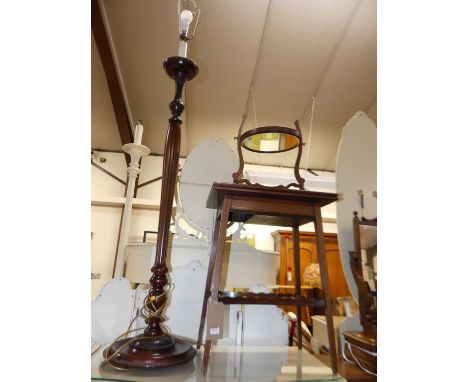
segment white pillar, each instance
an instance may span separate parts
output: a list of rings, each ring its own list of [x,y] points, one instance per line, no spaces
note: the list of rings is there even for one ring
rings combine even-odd
[[[140,158],[149,154],[150,152],[149,148],[140,144],[134,143],[130,143],[122,146],[122,150],[130,155],[131,159],[130,165],[127,169],[128,177],[126,197],[120,231],[118,247],[115,265],[114,277],[123,276],[124,270],[126,249],[130,226],[133,198],[136,180],[140,172],[139,163]],[[138,142],[138,137],[135,137],[135,142]],[[141,142],[141,138],[142,130],[141,132],[139,141]]]

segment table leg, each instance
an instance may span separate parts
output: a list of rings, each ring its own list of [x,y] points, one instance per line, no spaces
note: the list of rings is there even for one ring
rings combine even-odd
[[[199,349],[203,338],[203,333],[205,324],[208,298],[210,297],[210,288],[212,281],[214,264],[215,262],[219,232],[220,224],[220,219],[218,216],[216,219],[211,247],[210,258],[207,274],[207,278],[204,292],[202,308],[201,315],[197,345],[197,349]]]
[[[225,248],[226,237],[226,233],[231,203],[231,198],[226,197],[223,202],[220,220],[219,234],[217,239],[215,261],[213,273],[213,277],[211,289],[211,298],[215,301],[217,301],[220,284],[221,276],[221,271]]]
[[[220,284],[222,263],[225,248],[226,234],[231,203],[231,198],[224,198],[219,224],[217,238],[215,245],[216,249],[212,254],[214,255],[214,263],[211,277],[212,277],[210,289],[210,298],[217,302],[219,288]],[[203,368],[202,372],[204,376],[207,370],[212,342],[211,340],[206,340],[205,343],[203,358]],[[204,321],[200,325],[204,325]]]
[[[206,376],[209,361],[209,357],[211,349],[211,345],[212,341],[210,340],[206,340],[205,343],[204,347],[204,351],[202,365],[202,375]]]
[[[314,206],[314,211],[315,217],[314,224],[315,228],[318,257],[325,303],[325,312],[330,352],[332,370],[333,374],[337,374],[337,351],[336,346],[332,312],[332,308],[329,285],[329,278],[327,260],[326,256],[322,222],[320,206]]]
[[[294,247],[293,252],[294,264],[295,286],[295,290],[296,296],[301,296],[301,285],[300,262],[299,234],[299,229],[296,223],[293,227],[293,245]],[[301,309],[301,305],[296,305],[297,323],[298,347],[298,349],[302,349],[302,332],[301,315],[302,313]]]

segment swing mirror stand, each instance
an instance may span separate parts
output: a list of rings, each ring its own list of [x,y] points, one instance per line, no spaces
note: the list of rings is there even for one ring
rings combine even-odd
[[[295,129],[282,126],[264,126],[258,127],[242,132],[242,128],[245,122],[247,116],[245,114],[238,132],[237,138],[237,147],[239,159],[239,168],[237,172],[233,174],[234,183],[251,185],[250,181],[243,176],[244,161],[243,157],[242,148],[253,152],[265,154],[280,153],[292,150],[298,147],[298,152],[294,168],[294,173],[297,183],[291,183],[286,186],[281,185],[275,186],[279,188],[285,188],[296,187],[303,190],[305,179],[300,176],[299,170],[299,166],[302,154],[302,146],[303,146],[301,129],[298,121],[295,121]]]

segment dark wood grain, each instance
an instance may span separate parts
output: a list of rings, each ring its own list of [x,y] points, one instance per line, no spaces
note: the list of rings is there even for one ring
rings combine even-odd
[[[116,356],[112,358],[111,364],[118,367],[127,368],[138,368],[149,369],[173,366],[190,361],[195,357],[196,351],[191,344],[178,338],[175,338],[175,344],[167,349],[156,351],[152,348],[148,349],[137,349],[132,346],[126,346],[118,352]],[[117,350],[129,340],[127,339],[122,339],[114,344],[109,351],[108,356],[111,357],[116,350]],[[103,351],[107,353],[107,349]]]
[[[123,94],[111,49],[98,0],[91,0],[91,28],[105,73],[118,129],[122,145],[129,143],[133,143],[134,139],[130,120],[127,112]],[[125,157],[127,162],[127,166],[130,164],[130,156],[125,152]]]
[[[223,258],[225,252],[226,232],[228,224],[229,218],[229,213],[231,206],[231,198],[226,198],[223,202],[220,218],[219,233],[216,234],[217,239],[215,257],[213,277],[211,285],[211,295],[215,302],[217,298],[221,280],[221,270]]]
[[[219,292],[218,295],[217,301],[221,302],[224,304],[245,304],[268,305],[274,305],[289,304],[305,306],[324,307],[324,299],[310,299],[308,296],[282,293],[283,294],[267,293],[235,292]]]
[[[320,212],[321,207],[337,200],[337,194],[267,187],[258,185],[214,183],[208,197],[207,206],[216,209],[221,221],[214,235],[217,239],[215,251],[212,247],[212,252],[215,256],[210,290],[205,290],[205,296],[210,296],[213,300],[226,304],[296,305],[298,314],[298,325],[300,329],[301,317],[301,306],[329,306],[326,310],[327,322],[332,321],[330,295],[326,296],[329,302],[301,295],[300,275],[299,226],[301,220],[314,221],[317,233],[317,250],[319,254],[322,280],[327,286],[324,290],[325,294],[329,293],[328,283],[327,270],[325,257],[322,224]],[[265,217],[274,217],[287,218],[295,233],[295,257],[296,281],[294,294],[244,293],[238,292],[220,291],[221,268],[226,236],[226,230],[228,221],[232,222],[241,221],[247,216],[250,223],[258,215]],[[331,350],[334,354],[331,359],[333,371],[336,375],[336,350],[333,346]],[[204,362],[208,359],[211,346],[211,341],[204,351]],[[330,343],[335,344],[333,325],[331,325],[332,330],[328,332]],[[202,313],[200,325],[204,325],[205,318]],[[299,346],[302,347],[302,338],[299,336]],[[202,333],[202,328],[198,333]]]
[[[288,151],[300,146],[301,138],[300,129],[298,133],[298,131],[287,127],[281,126],[263,126],[251,129],[241,134],[240,139],[241,144],[248,138],[258,134],[271,133],[275,134],[276,133],[289,135],[296,138],[298,143],[291,147],[283,150],[265,151],[261,151],[250,148],[248,146],[242,145],[242,147],[250,151],[260,153],[278,153]]]
[[[133,368],[152,367],[162,367],[175,365],[191,360],[196,354],[196,350],[186,341],[166,333],[161,324],[167,319],[164,313],[168,299],[166,293],[168,285],[166,258],[169,239],[169,232],[179,161],[181,127],[182,121],[180,117],[184,109],[182,98],[184,84],[198,73],[198,69],[195,63],[183,57],[170,57],[164,63],[164,67],[168,75],[175,81],[176,89],[174,99],[168,104],[172,114],[170,118],[166,136],[163,164],[161,202],[158,226],[158,235],[156,247],[156,257],[154,265],[151,269],[152,275],[150,280],[151,288],[148,293],[148,297],[158,313],[150,316],[146,319],[147,326],[144,331],[144,338],[140,338],[135,342],[120,349],[110,362],[115,365]]]
[[[362,220],[358,217],[357,212],[354,212],[353,223],[353,231],[355,243],[355,250],[349,253],[350,257],[350,264],[352,273],[355,280],[358,291],[360,318],[360,322],[366,335],[373,339],[377,339],[377,295],[376,291],[372,291],[368,282],[364,279],[362,267],[361,254],[360,225],[377,225],[377,219],[366,219]]]
[[[151,270],[153,274],[150,280],[151,288],[149,292],[150,296],[154,295],[159,303],[158,308],[165,303],[165,289],[168,283],[166,274],[168,270],[166,264],[167,251],[169,239],[170,223],[179,162],[181,128],[182,120],[179,118],[184,110],[184,106],[182,100],[182,93],[185,82],[192,78],[198,70],[193,62],[187,59],[180,57],[171,57],[164,62],[164,66],[169,76],[175,80],[176,86],[176,92],[173,100],[169,105],[172,115],[169,120],[169,126],[167,131],[164,154],[161,193],[161,201],[158,225],[158,234],[156,248],[156,258],[155,263]],[[162,314],[157,317],[151,318],[145,331],[145,335],[159,335],[161,330],[160,325],[164,320]]]
[[[321,215],[321,211],[319,206],[315,206],[315,231],[317,239],[317,250],[320,269],[322,286],[323,287],[325,302],[325,313],[329,343],[332,373],[337,374],[337,352],[335,338],[335,334],[333,322],[332,306],[331,302],[330,293],[329,280],[328,265],[326,257],[325,246],[323,235],[323,231]]]
[[[373,375],[367,373],[357,366],[351,363],[347,362],[341,358],[340,358],[338,362],[338,371],[339,375],[343,377],[348,382],[377,382],[377,377]]]
[[[244,160],[242,150],[242,142],[239,138],[241,135],[243,126],[246,120],[248,114],[244,114],[239,128],[238,130],[238,134],[236,138],[237,142],[237,147],[239,162],[239,166],[238,170],[234,173],[232,175],[235,184],[236,183],[244,183],[248,180],[243,177]]]
[[[305,179],[300,176],[299,166],[300,164],[302,153],[303,147],[302,138],[302,134],[298,120],[296,120],[294,124],[295,124],[296,129],[300,137],[300,143],[298,147],[298,153],[294,167],[294,174],[297,181],[300,189],[303,190],[304,188]]]
[[[347,343],[345,347],[345,354],[347,358],[353,360],[356,366],[372,373],[377,374],[377,291],[371,290],[369,284],[363,277],[362,261],[361,257],[362,253],[360,234],[360,226],[377,226],[377,218],[373,219],[359,218],[357,212],[354,212],[353,223],[353,230],[355,249],[349,253],[351,269],[357,287],[359,304],[360,322],[363,328],[363,332],[343,332],[344,338]]]
[[[211,350],[212,342],[211,340],[208,340],[205,342],[204,351],[202,363],[202,375],[206,375],[208,367],[209,361],[209,355]]]
[[[300,260],[300,252],[299,248],[300,244],[299,233],[299,229],[296,223],[293,227],[293,252],[294,272],[295,280],[294,278],[295,286],[295,292],[296,296],[301,296],[301,283]],[[298,348],[302,350],[302,332],[301,305],[297,304],[296,307],[297,326]]]
[[[243,175],[244,161],[242,151],[242,147],[250,151],[266,154],[273,153],[279,153],[291,150],[297,147],[298,151],[294,168],[294,173],[297,183],[291,183],[287,185],[279,185],[269,188],[274,188],[286,190],[290,189],[292,187],[296,187],[304,191],[304,185],[305,179],[300,176],[299,167],[301,159],[303,142],[302,141],[302,134],[298,120],[294,121],[295,129],[282,126],[263,126],[250,129],[242,133],[242,129],[248,114],[244,114],[239,128],[237,138],[237,146],[239,161],[239,167],[237,172],[233,173],[233,183],[257,186],[263,186],[259,184],[253,184],[247,179]],[[243,145],[244,140],[252,136],[263,133],[284,134],[292,138],[297,138],[297,143],[288,148],[283,150],[265,151],[256,150]]]
[[[344,338],[347,343],[345,347],[345,354],[349,360],[356,360],[356,365],[363,368],[365,370],[375,374],[377,373],[377,340],[369,337],[368,335],[362,332],[344,332]]]
[[[217,209],[220,204],[226,195],[245,197],[257,197],[261,200],[275,200],[276,204],[280,200],[304,202],[305,206],[310,205],[318,205],[322,207],[338,200],[338,194],[321,192],[290,189],[287,190],[255,185],[249,185],[226,183],[214,183],[207,200],[207,208]],[[286,215],[289,211],[281,211]]]
[[[330,298],[351,296],[343,270],[339,249],[337,233],[324,233],[325,250],[326,254],[329,273],[330,287]],[[292,237],[292,231],[274,231],[272,235],[276,240],[275,251],[280,252],[280,269],[279,273],[278,284],[283,285],[287,284],[287,264],[292,264],[293,260],[292,246],[291,241],[286,239]],[[313,232],[300,232],[301,270],[301,275],[303,275],[305,270],[310,263],[318,263],[317,244],[316,234]],[[294,274],[292,280],[294,283]]]
[[[201,344],[203,339],[203,335],[206,317],[208,300],[211,295],[210,289],[212,281],[217,249],[219,232],[220,232],[219,228],[221,219],[218,216],[215,223],[211,249],[210,256],[209,264],[207,272],[207,276],[203,298],[201,314],[198,337],[197,342],[197,349],[200,349]]]

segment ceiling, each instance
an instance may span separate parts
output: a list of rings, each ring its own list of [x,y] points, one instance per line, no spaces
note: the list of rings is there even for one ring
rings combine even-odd
[[[199,65],[199,75],[186,86],[186,109],[183,115],[181,155],[185,156],[196,146],[209,137],[220,137],[235,149],[235,139],[245,109],[251,82],[255,71],[253,84],[258,125],[281,125],[293,127],[294,120],[300,119],[305,143],[310,142],[304,149],[301,166],[313,169],[334,171],[336,154],[342,127],[358,111],[363,110],[376,121],[377,115],[376,0],[197,0],[201,15],[194,40],[189,43],[188,57]],[[156,153],[163,153],[166,130],[170,114],[168,105],[174,95],[174,82],[168,78],[161,64],[166,58],[177,54],[178,40],[177,0],[102,0],[101,7],[111,41],[130,120],[135,124],[140,118],[144,125],[143,143]],[[120,149],[121,144],[100,58],[93,39],[92,47],[92,146],[109,149]],[[293,166],[296,154],[295,150],[280,154],[258,154],[247,152],[245,158],[247,162],[274,165]],[[315,102],[312,129],[310,129],[310,100],[315,94]],[[246,127],[253,127],[253,110],[250,106]]]

